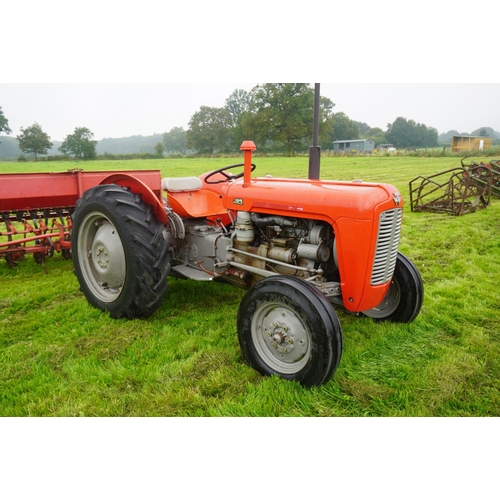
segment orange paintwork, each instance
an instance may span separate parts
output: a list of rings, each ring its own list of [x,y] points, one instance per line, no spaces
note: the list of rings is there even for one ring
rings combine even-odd
[[[400,195],[396,188],[387,184],[377,184],[296,179],[255,178],[247,188],[240,181],[225,185],[223,200],[226,207],[231,210],[240,210],[307,219],[323,220],[333,227],[336,238],[342,293],[346,309],[355,312],[369,309],[379,304],[387,293],[388,285],[370,286],[371,269],[376,243],[379,216],[382,211],[396,208],[394,194]],[[403,207],[402,202],[397,206]]]
[[[381,212],[403,206],[402,199],[397,206],[394,198],[400,196],[398,191],[393,185],[356,182],[345,182],[302,179],[254,178],[247,183],[245,179],[209,185],[203,182],[204,175],[200,177],[203,183],[202,190],[185,193],[169,193],[168,198],[172,209],[183,217],[205,217],[239,210],[297,218],[320,220],[327,222],[333,227],[335,233],[342,292],[346,309],[353,312],[358,312],[373,308],[382,301],[390,284],[370,286],[371,270],[376,244],[379,216]],[[212,192],[213,196],[208,196],[208,192]]]
[[[244,150],[244,185],[247,186],[251,183],[251,171],[252,155],[252,151],[256,150],[256,147],[253,141],[243,141],[242,145],[240,146],[240,150]]]
[[[227,214],[227,211],[223,205],[220,195],[206,189],[202,189],[197,191],[179,192],[174,193],[168,192],[168,201],[173,211],[182,217],[189,218],[206,218],[207,216]]]
[[[371,286],[370,282],[378,231],[378,220],[381,212],[405,206],[396,187],[389,184],[376,183],[329,181],[302,179],[264,178],[251,178],[251,155],[256,146],[250,141],[245,141],[240,148],[245,152],[244,179],[216,184],[205,184],[204,179],[206,174],[200,176],[203,185],[201,190],[184,193],[168,193],[168,199],[173,210],[183,217],[206,217],[231,212],[244,211],[298,218],[324,221],[331,225],[335,235],[343,301],[346,309],[353,312],[359,312],[378,306],[385,296],[390,284]]]

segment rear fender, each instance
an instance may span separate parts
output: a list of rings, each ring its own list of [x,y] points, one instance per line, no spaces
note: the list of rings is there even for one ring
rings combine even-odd
[[[141,195],[144,202],[152,206],[154,213],[156,219],[160,221],[163,225],[166,225],[168,220],[166,212],[161,199],[161,177],[159,177],[158,186],[158,196],[152,189],[156,190],[156,186],[150,187],[136,177],[123,173],[115,173],[103,179],[99,184],[116,184],[123,187],[128,187],[133,192]]]

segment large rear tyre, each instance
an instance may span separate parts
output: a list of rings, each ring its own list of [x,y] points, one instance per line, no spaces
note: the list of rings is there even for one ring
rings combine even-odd
[[[423,301],[424,289],[422,279],[418,270],[409,258],[399,252],[393,277],[388,291],[384,299],[379,306],[363,312],[363,314],[372,318],[376,321],[386,321],[400,323],[409,323],[413,321],[420,311]]]
[[[167,289],[167,279],[170,269],[167,243],[163,236],[163,225],[154,216],[152,207],[143,202],[140,196],[125,188],[113,184],[97,186],[89,190],[77,201],[71,233],[72,251],[74,270],[80,284],[80,288],[91,305],[110,313],[115,318],[126,317],[130,319],[147,316],[158,308]]]
[[[335,311],[327,299],[312,285],[298,278],[282,276],[272,276],[261,280],[246,293],[240,304],[237,318],[238,336],[243,355],[250,366],[263,375],[277,375],[282,378],[297,381],[307,388],[326,383],[333,375],[340,361],[343,343],[341,327]]]

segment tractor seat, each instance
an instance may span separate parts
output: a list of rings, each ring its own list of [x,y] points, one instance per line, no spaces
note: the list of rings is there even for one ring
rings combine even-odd
[[[202,181],[197,177],[180,177],[176,178],[162,178],[162,189],[169,192],[174,192],[195,191],[200,190],[202,186]]]
[[[226,215],[227,211],[223,206],[221,198],[214,192],[202,189],[202,181],[197,177],[180,177],[178,178],[166,178],[162,179],[162,189],[167,192],[167,200],[172,210],[180,216],[186,218],[202,218],[217,215]]]

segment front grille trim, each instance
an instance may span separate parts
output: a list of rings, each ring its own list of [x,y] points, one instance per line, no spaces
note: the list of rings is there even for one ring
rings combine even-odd
[[[386,284],[392,277],[396,265],[397,259],[403,212],[401,208],[391,209],[380,214],[375,255],[373,264],[370,285],[379,285]]]

